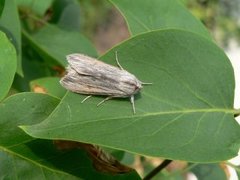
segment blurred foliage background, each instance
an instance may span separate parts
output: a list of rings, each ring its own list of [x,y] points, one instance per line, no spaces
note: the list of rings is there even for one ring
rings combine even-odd
[[[216,40],[220,45],[225,47],[229,44],[231,40],[235,39],[239,42],[240,34],[240,17],[239,13],[240,7],[240,0],[187,0],[183,0],[184,4],[188,7],[195,16],[201,20],[204,24],[212,33],[212,34]]]
[[[106,0],[75,0],[80,2],[80,12],[78,7],[75,11],[71,11],[71,13],[75,13],[77,18],[68,22],[70,26],[62,28],[80,28],[81,32],[92,41],[100,54],[104,53],[108,49],[129,36],[126,23],[118,10],[114,8],[110,2]],[[208,28],[219,45],[225,48],[233,41],[239,42],[240,38],[240,17],[239,13],[240,5],[240,0],[178,0],[189,9],[194,16],[201,20],[204,25]],[[45,13],[45,20],[49,20],[53,23],[57,23],[61,27],[61,21],[64,25],[68,19],[61,14],[61,9],[68,13],[65,7],[73,2],[72,0],[61,0],[65,6],[59,7],[54,6]],[[61,4],[53,0],[49,0],[45,2],[52,2],[56,5]],[[17,0],[23,2],[25,0]],[[26,12],[24,8],[22,12]],[[79,4],[74,4],[78,6]]]
[[[219,45],[223,47],[227,47],[234,38],[238,43],[240,39],[240,17],[239,13],[240,7],[240,0],[181,0],[184,5],[191,11],[193,15],[202,21],[204,25],[208,28]],[[100,31],[104,28],[106,32],[110,25],[116,23],[119,19],[120,14],[113,9],[111,5],[108,1],[104,0],[79,0],[82,7],[81,15],[82,13],[81,25],[83,33],[93,40],[95,39],[97,35],[101,35]],[[119,28],[125,28],[120,26],[125,24],[123,23],[119,23],[119,26],[116,27],[116,29],[112,29],[112,31],[120,31]]]

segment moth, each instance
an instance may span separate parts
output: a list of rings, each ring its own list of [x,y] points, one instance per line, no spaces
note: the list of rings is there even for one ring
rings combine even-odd
[[[123,69],[118,60],[117,51],[116,53],[116,60],[118,67],[113,66],[105,63],[94,58],[81,54],[73,54],[67,55],[67,60],[69,64],[66,70],[67,72],[65,76],[60,80],[60,84],[66,89],[76,93],[85,94],[89,96],[82,100],[82,103],[93,95],[99,95],[108,96],[97,105],[98,106],[108,100],[112,98],[125,98],[130,97],[130,101],[133,109],[133,112],[135,115],[134,95],[139,92],[142,88],[144,84],[152,84],[150,83],[144,83],[137,79],[134,75]]]

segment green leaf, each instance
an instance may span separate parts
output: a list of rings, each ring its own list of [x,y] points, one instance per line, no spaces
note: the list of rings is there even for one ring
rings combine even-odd
[[[6,0],[5,3],[4,7],[0,20],[0,30],[4,32],[7,36],[11,42],[15,47],[17,52],[18,61],[17,62],[17,73],[22,76],[23,76],[21,60],[21,54],[22,56],[21,47],[21,36],[20,21],[19,19],[17,7],[14,0]]]
[[[16,0],[17,5],[21,7],[25,7],[29,8],[37,14],[41,16],[43,16],[47,10],[51,5],[53,1],[54,0],[46,0],[42,1],[34,0]]]
[[[35,140],[24,133],[20,130],[17,126],[22,123],[32,124],[37,123],[41,121],[49,115],[59,102],[58,100],[49,96],[41,94],[26,93],[22,93],[10,97],[4,101],[0,105],[0,114],[1,118],[0,123],[0,140],[0,159],[1,163],[0,174],[1,180],[2,178],[9,179],[44,179],[47,177],[58,178],[62,177],[69,178],[74,176],[72,176],[60,171],[58,171],[49,165],[47,165],[47,160],[43,158],[50,155],[57,157],[53,152],[49,152],[46,150],[50,150],[50,142],[44,141]]]
[[[195,166],[191,170],[196,176],[198,179],[205,180],[214,180],[212,179],[220,180],[224,180],[229,179],[226,177],[228,177],[225,171],[227,170],[225,168],[219,164],[199,164]]]
[[[36,92],[40,91],[41,92],[46,93],[53,96],[60,98],[61,98],[65,95],[66,91],[60,84],[59,82],[60,78],[54,77],[46,77],[48,78],[35,79],[37,80],[31,81],[30,85],[31,91]]]
[[[73,53],[80,53],[89,54],[93,56],[96,56],[96,51],[91,44],[88,39],[87,39],[77,31],[65,31],[55,26],[47,24],[44,28],[40,29],[37,33],[32,36],[28,33],[24,32],[25,37],[29,40],[34,48],[46,59],[52,60],[57,62],[64,66],[66,66],[66,55]]]
[[[40,122],[50,115],[59,102],[59,100],[50,96],[44,94],[28,93],[20,93],[22,94],[17,94],[8,98],[0,104],[0,117],[1,115],[0,124],[0,163],[1,161],[0,176],[1,179],[82,179],[111,179],[115,178],[120,179],[139,179],[137,173],[133,171],[133,172],[126,174],[112,176],[98,172],[92,167],[92,163],[85,152],[82,150],[75,149],[67,151],[61,151],[57,149],[52,141],[35,139],[25,134],[22,130],[18,128],[18,124],[32,124]]]
[[[51,19],[51,22],[58,24],[58,26],[67,30],[74,30],[79,31],[80,29],[80,5],[78,1],[76,0],[59,0],[54,2],[52,7],[53,13],[53,15]]]
[[[52,115],[39,124],[31,126],[22,126],[23,130],[31,136],[46,139],[53,139],[58,138],[91,143],[144,155],[198,162],[212,162],[225,160],[237,155],[239,149],[240,129],[239,124],[235,121],[234,114],[238,112],[233,109],[234,89],[234,78],[232,66],[223,51],[210,41],[199,35],[180,30],[163,30],[142,34],[128,40],[113,49],[106,54],[101,59],[108,63],[115,64],[115,51],[118,51],[118,59],[123,67],[144,82],[150,82],[154,84],[145,86],[135,98],[136,114],[132,113],[131,105],[128,98],[111,100],[106,102],[99,107],[95,106],[105,97],[94,97],[82,104],[81,101],[85,96],[68,92]]]
[[[0,55],[0,97],[0,101],[7,95],[13,82],[13,81],[17,66],[17,57],[15,49],[4,33],[0,31],[0,50],[1,48]]]
[[[149,1],[143,0],[138,0],[137,3],[135,1],[123,0],[110,0],[119,10],[125,18],[129,27],[130,32],[134,35],[144,32],[148,32],[153,30],[174,28],[175,29],[181,29],[197,33],[211,39],[211,38],[207,30],[199,20],[198,20],[192,15],[189,12],[183,5],[176,0],[147,0]]]

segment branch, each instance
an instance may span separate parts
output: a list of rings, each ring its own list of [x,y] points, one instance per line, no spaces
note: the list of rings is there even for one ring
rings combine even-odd
[[[142,179],[145,180],[149,180],[155,176],[157,174],[163,169],[167,166],[173,161],[171,160],[164,160],[161,164],[154,169]]]

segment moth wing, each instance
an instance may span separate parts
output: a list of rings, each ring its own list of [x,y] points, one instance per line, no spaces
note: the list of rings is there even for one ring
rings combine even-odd
[[[80,74],[73,69],[71,68],[69,69],[68,67],[68,73],[62,78],[60,82],[62,86],[71,91],[74,92],[82,94],[97,95],[104,95],[116,97],[116,95],[120,96],[120,97],[124,96],[124,92],[119,91],[119,89],[113,86],[113,84],[105,80],[100,79],[94,76],[88,76]]]
[[[94,58],[81,54],[71,54],[67,56],[67,61],[68,61],[70,66],[74,69],[80,74],[97,76],[101,76],[104,74],[108,73],[109,75],[117,71],[121,71],[118,68],[111,65],[105,63]]]

